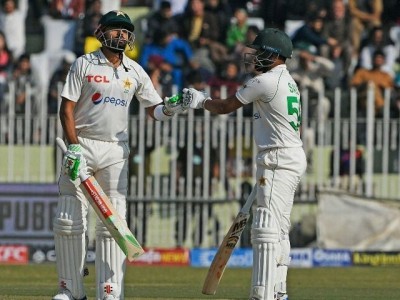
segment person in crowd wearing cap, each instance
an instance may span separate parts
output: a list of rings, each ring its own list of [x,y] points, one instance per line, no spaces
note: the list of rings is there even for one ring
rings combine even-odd
[[[101,17],[95,35],[102,45],[100,49],[77,58],[71,66],[61,93],[61,102],[59,115],[67,145],[59,180],[59,201],[53,225],[57,265],[59,292],[51,299],[56,300],[77,300],[87,299],[83,281],[85,273],[87,218],[89,207],[88,201],[80,187],[79,173],[84,172],[90,176],[94,176],[121,217],[126,218],[126,200],[128,184],[128,159],[129,155],[128,132],[128,123],[129,107],[134,98],[146,107],[150,117],[162,121],[171,119],[175,113],[182,111],[182,107],[172,105],[167,100],[165,105],[155,89],[148,75],[140,65],[127,57],[124,51],[126,47],[132,48],[134,43],[134,26],[129,16],[121,11],[110,11]],[[98,219],[96,225],[96,258],[95,262],[96,278],[96,300],[124,300],[125,256],[102,222]]]

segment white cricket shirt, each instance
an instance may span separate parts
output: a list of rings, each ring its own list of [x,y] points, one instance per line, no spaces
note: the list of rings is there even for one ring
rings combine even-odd
[[[297,147],[302,146],[302,142],[300,138],[300,129],[301,115],[300,94],[297,85],[289,73],[285,64],[281,64],[266,72],[251,79],[242,87],[236,92],[236,98],[244,104],[254,103],[254,112],[253,116],[254,122],[254,137],[259,152],[269,148],[284,147]]]
[[[149,77],[142,67],[134,61],[123,55],[123,63],[118,68],[114,68],[106,58],[102,52],[99,50],[79,57],[71,67],[61,94],[61,96],[76,103],[74,114],[75,118],[76,128],[79,136],[97,140],[108,141],[128,141],[128,125],[129,107],[134,95],[146,108],[162,102],[162,99],[156,91]]]

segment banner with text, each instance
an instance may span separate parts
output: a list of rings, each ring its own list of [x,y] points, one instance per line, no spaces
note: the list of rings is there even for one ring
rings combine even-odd
[[[16,184],[2,184],[0,187],[0,244],[49,245],[54,245],[52,226],[53,219],[56,212],[58,198],[56,185]]]

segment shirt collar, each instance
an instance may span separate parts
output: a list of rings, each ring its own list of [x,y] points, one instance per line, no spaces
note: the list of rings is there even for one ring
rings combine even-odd
[[[278,65],[271,69],[271,71],[279,71],[284,69],[288,69],[287,68],[286,64],[281,64],[279,65]]]
[[[112,66],[113,66],[109,60],[106,57],[100,47],[100,49],[97,50],[97,54],[96,54],[98,58],[100,63],[102,64],[106,64]],[[118,67],[118,68],[123,66],[123,64],[125,65],[127,64],[126,57],[125,53],[123,51],[122,53],[122,59],[121,63]]]

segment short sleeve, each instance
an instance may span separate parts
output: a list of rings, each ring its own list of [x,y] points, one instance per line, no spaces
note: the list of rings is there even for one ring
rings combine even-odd
[[[67,76],[63,89],[61,93],[61,96],[67,99],[72,101],[77,102],[80,97],[81,93],[81,90],[83,82],[83,78],[84,70],[85,68],[83,59],[79,58],[72,64]]]
[[[248,104],[256,101],[261,100],[266,102],[267,101],[266,97],[268,94],[269,87],[267,83],[262,76],[257,76],[249,80],[236,92],[236,96],[238,100],[244,104]]]
[[[160,96],[154,87],[154,86],[150,78],[147,74],[143,69],[141,69],[140,76],[140,83],[138,88],[136,91],[135,95],[139,101],[140,102],[146,107],[148,107],[156,105],[163,102],[162,98]]]

